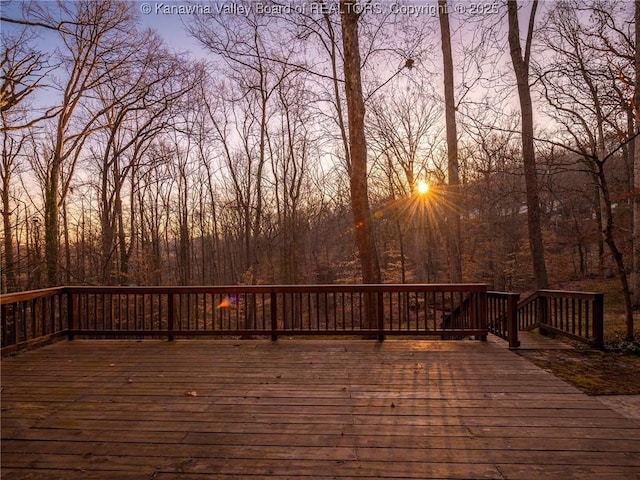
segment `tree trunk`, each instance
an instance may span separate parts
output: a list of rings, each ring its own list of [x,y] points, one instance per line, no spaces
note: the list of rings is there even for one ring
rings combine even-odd
[[[53,160],[53,164],[50,169],[45,190],[44,215],[45,241],[45,257],[47,277],[47,287],[57,286],[58,280],[59,234],[59,208],[58,201],[60,166],[61,161],[60,155],[56,154]]]
[[[615,261],[624,299],[625,309],[626,341],[634,341],[634,324],[631,286],[627,276],[627,272],[622,253],[617,244],[614,233],[614,222],[612,202],[609,188],[604,169],[604,161],[598,161],[596,165],[596,172],[602,194],[604,222],[604,227],[602,233],[614,260]]]
[[[520,41],[520,35],[518,19],[518,6],[516,0],[508,0],[509,31],[508,36],[511,57],[516,78],[521,111],[522,151],[526,189],[527,211],[529,237],[536,288],[541,289],[547,288],[548,284],[541,225],[541,213],[534,144],[534,133],[533,110],[529,82],[530,51],[537,0],[533,0],[525,52],[523,57]]]
[[[2,210],[4,234],[4,266],[5,280],[2,292],[12,291],[16,288],[15,273],[15,261],[13,245],[13,232],[11,222],[11,208],[9,192],[10,184],[10,172],[5,163],[2,167],[6,169],[3,176],[2,201]]]
[[[64,257],[65,261],[64,268],[64,275],[63,282],[66,286],[71,284],[71,272],[72,268],[71,263],[71,248],[69,232],[68,214],[68,210],[66,198],[62,205],[62,233],[64,241]]]
[[[117,274],[116,278],[119,285],[128,284],[130,280],[128,273],[128,251],[126,243],[126,236],[124,214],[121,193],[121,186],[119,183],[118,189],[115,193],[115,210],[117,238],[117,248],[119,257]],[[130,233],[132,243],[134,233],[131,229]],[[133,209],[133,204],[131,204],[129,208]],[[131,211],[129,215],[133,215],[133,211]]]
[[[636,80],[634,94],[635,140],[634,138],[633,179],[633,242],[632,246],[633,250],[632,280],[633,304],[637,309],[640,305],[640,1],[635,1],[635,76]]]
[[[459,203],[460,199],[458,151],[456,118],[455,117],[456,108],[454,94],[454,76],[449,19],[447,11],[447,0],[438,0],[438,8],[441,32],[441,38],[443,57],[445,112],[446,133],[448,166],[448,190],[447,233],[447,243],[449,260],[450,282],[457,283],[462,283],[461,228]]]
[[[348,0],[340,0],[343,46],[345,87],[348,123],[350,157],[349,166],[351,200],[352,206],[356,240],[362,272],[363,283],[380,283],[381,279],[380,269],[372,225],[368,197],[367,174],[367,149],[364,126],[365,112],[361,81],[361,71],[358,32],[359,15],[355,8],[356,3]]]

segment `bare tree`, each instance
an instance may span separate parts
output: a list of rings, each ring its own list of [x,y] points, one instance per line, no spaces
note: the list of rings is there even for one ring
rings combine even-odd
[[[29,53],[25,55],[20,53],[20,44],[21,40],[13,41],[3,38],[5,47],[4,55],[0,64],[2,71],[2,84],[0,84],[0,129],[2,133],[2,154],[0,166],[1,196],[2,200],[1,204],[4,234],[2,271],[6,281],[2,283],[6,292],[7,283],[12,290],[18,287],[16,281],[17,265],[14,253],[14,232],[12,222],[12,218],[16,209],[13,204],[11,192],[14,182],[14,177],[19,167],[19,156],[23,147],[25,139],[24,135],[16,134],[11,134],[10,130],[16,130],[15,119],[24,117],[19,113],[15,114],[16,107],[35,90],[37,81],[29,85],[28,80],[32,71],[38,69],[40,59],[34,54]]]
[[[234,264],[241,270],[234,273],[235,282],[247,274],[249,276],[243,280],[254,284],[257,280],[257,266],[258,258],[257,251],[262,222],[263,189],[264,183],[263,173],[265,164],[261,163],[260,156],[255,154],[254,147],[255,118],[251,113],[255,98],[249,96],[238,102],[232,102],[233,106],[222,100],[220,107],[222,111],[210,110],[210,117],[216,142],[221,148],[224,168],[221,174],[225,180],[225,186],[231,191],[228,208],[233,218],[228,220],[229,226],[237,229],[238,240],[243,248],[243,260]],[[234,142],[235,134],[239,140],[239,146]],[[266,161],[266,144],[263,159]]]
[[[17,265],[16,258],[14,254],[14,231],[12,221],[16,209],[12,204],[11,188],[13,187],[13,177],[19,166],[18,160],[24,144],[24,137],[15,138],[6,131],[2,131],[2,154],[0,166],[0,180],[2,184],[1,188],[3,228],[4,236],[4,252],[2,266],[2,270],[8,285],[13,289],[19,287],[16,281]],[[6,114],[2,112],[0,115],[4,124]]]
[[[521,151],[514,133],[494,131],[488,134],[483,127],[465,124],[466,138],[463,147],[467,178],[465,182],[466,194],[469,200],[471,218],[467,218],[465,232],[469,258],[466,271],[479,281],[485,281],[496,289],[510,291],[528,286],[523,277],[531,273],[521,261],[520,251],[524,238],[525,223],[520,213],[523,203],[522,166],[520,161]],[[504,130],[516,130],[515,120],[511,118],[511,124]]]
[[[438,0],[438,12],[440,23],[443,60],[446,135],[447,145],[447,165],[449,208],[447,212],[447,241],[449,261],[450,281],[459,284],[462,280],[461,221],[459,204],[460,200],[457,126],[456,121],[456,107],[454,89],[454,71],[447,0]]]
[[[214,127],[224,145],[227,167],[243,212],[244,236],[247,282],[257,283],[261,243],[259,238],[263,228],[265,169],[267,165],[269,126],[271,107],[277,87],[292,71],[287,62],[289,46],[276,42],[273,30],[277,26],[274,18],[253,13],[244,17],[229,16],[213,18],[197,16],[188,28],[192,35],[224,62],[228,75],[234,86],[234,98],[227,98],[235,106],[242,107],[242,113],[238,116],[239,110],[235,110],[236,120],[235,128],[240,137],[240,150],[235,151],[228,141],[228,133],[221,124],[227,120],[214,122]],[[281,38],[282,31],[276,35]]]
[[[229,256],[223,255],[220,231],[220,221],[219,216],[221,200],[220,192],[223,188],[220,175],[221,163],[220,147],[211,118],[216,118],[214,98],[220,99],[210,93],[217,90],[215,83],[204,75],[196,89],[187,97],[189,109],[192,115],[190,125],[186,128],[193,144],[192,155],[197,158],[194,174],[196,177],[193,186],[197,196],[193,203],[197,205],[194,222],[199,230],[199,249],[200,261],[196,257],[196,262],[200,284],[214,284],[229,283],[228,276],[228,264],[225,260]]]
[[[2,74],[0,81],[0,113],[4,115],[12,112],[11,122],[7,116],[0,128],[4,132],[29,128],[41,121],[54,116],[58,111],[54,108],[44,112],[40,112],[32,107],[27,110],[24,106],[26,100],[33,97],[35,92],[45,87],[44,81],[53,67],[49,65],[46,54],[32,48],[33,38],[26,26],[16,35],[2,35],[4,49],[0,63]],[[21,114],[18,118],[15,114],[16,110],[20,110]]]
[[[358,3],[348,0],[340,0],[342,31],[345,84],[349,138],[349,168],[351,199],[356,240],[362,271],[362,278],[364,283],[380,283],[381,277],[377,250],[372,226],[367,183],[367,146],[365,134],[365,109],[361,79],[361,63],[358,32],[358,26],[360,15],[357,9]]]
[[[633,102],[634,109],[635,131],[633,163],[633,233],[632,256],[633,260],[632,273],[632,281],[633,303],[636,308],[640,308],[640,2],[636,0],[634,11],[635,43],[635,84]]]
[[[55,123],[50,166],[45,185],[44,213],[45,247],[48,284],[55,285],[58,281],[59,257],[59,234],[60,208],[70,184],[61,184],[62,169],[66,166],[70,179],[81,150],[102,111],[92,112],[76,127],[73,121],[78,119],[81,102],[88,92],[108,79],[111,71],[123,61],[122,50],[131,51],[132,12],[130,4],[115,1],[101,2],[80,1],[71,3],[60,1],[55,4],[28,3],[24,5],[24,19],[2,19],[35,28],[44,28],[55,32],[60,35],[64,50],[63,60],[67,75],[60,88],[62,97]]]
[[[542,234],[540,201],[534,142],[534,128],[533,107],[529,82],[529,72],[535,17],[538,4],[537,0],[532,1],[524,53],[521,46],[518,12],[518,4],[516,0],[508,0],[508,38],[512,62],[517,84],[521,115],[522,143],[522,151],[527,198],[527,213],[529,232],[529,237],[536,288],[541,289],[547,288],[548,282]]]
[[[37,124],[53,115],[51,111],[43,113],[35,111],[30,100],[38,90],[44,87],[44,82],[50,70],[45,54],[32,49],[32,37],[24,26],[16,35],[2,34],[4,50],[0,62],[2,74],[0,82],[0,130],[2,134],[2,155],[0,169],[3,226],[4,230],[4,244],[3,271],[10,288],[15,289],[19,287],[17,283],[17,261],[14,251],[15,236],[13,226],[17,224],[17,207],[13,206],[11,190],[14,186],[15,176],[20,170],[20,158],[24,153],[23,148],[30,134],[29,129],[33,129]],[[12,217],[15,217],[12,225]]]
[[[172,274],[174,270],[166,257],[169,250],[168,234],[171,219],[170,200],[174,187],[174,179],[169,165],[172,158],[172,150],[164,138],[160,137],[154,140],[144,154],[144,160],[140,162],[137,174],[139,186],[135,191],[137,209],[139,213],[139,227],[140,249],[137,255],[138,266],[143,267],[136,270],[137,279],[142,282],[160,285],[175,282]]]
[[[274,134],[270,135],[271,165],[274,178],[273,185],[280,242],[280,280],[286,284],[300,283],[303,275],[301,268],[304,252],[304,239],[306,235],[305,221],[302,215],[303,196],[307,193],[308,178],[314,140],[311,132],[314,126],[309,120],[309,97],[303,76],[292,77],[279,84],[278,90],[278,101],[280,113],[280,127]]]
[[[539,73],[545,99],[553,109],[552,114],[557,122],[562,125],[567,137],[564,143],[554,140],[547,140],[580,156],[597,192],[595,207],[600,216],[599,222],[602,238],[608,247],[615,264],[625,301],[627,338],[634,338],[633,304],[624,251],[614,213],[612,179],[608,167],[620,153],[634,140],[632,131],[628,133],[626,106],[619,101],[619,90],[614,83],[617,78],[610,69],[617,54],[605,32],[610,31],[621,32],[610,24],[611,16],[596,3],[585,8],[594,14],[590,23],[582,23],[577,13],[584,5],[568,2],[559,4],[550,12],[545,33],[547,48],[552,52],[551,61]],[[602,63],[601,56],[607,59]]]
[[[429,196],[415,195],[418,182],[431,181],[434,161],[442,144],[440,137],[442,132],[439,122],[441,118],[441,109],[431,96],[416,85],[403,88],[398,88],[387,94],[378,96],[369,102],[370,119],[367,130],[370,150],[374,158],[370,179],[373,201],[378,203],[380,214],[374,216],[394,222],[400,257],[401,278],[406,279],[406,259],[412,259],[416,265],[418,281],[426,281],[434,276],[431,270],[434,245],[426,240],[427,225],[434,217],[428,213]]]
[[[96,108],[105,112],[96,123],[100,128],[100,141],[92,143],[91,148],[99,163],[101,207],[103,282],[107,283],[127,281],[129,273],[128,262],[134,242],[127,244],[126,237],[133,237],[135,222],[135,203],[131,198],[125,202],[125,187],[128,181],[130,198],[136,188],[138,165],[142,155],[154,138],[166,129],[170,121],[168,111],[179,109],[179,99],[192,88],[200,69],[196,64],[193,68],[195,74],[189,75],[179,60],[160,47],[161,42],[157,35],[147,32],[140,36],[135,48],[136,52],[122,68],[113,72],[112,79],[96,88]],[[129,206],[129,226],[125,220],[125,203]]]

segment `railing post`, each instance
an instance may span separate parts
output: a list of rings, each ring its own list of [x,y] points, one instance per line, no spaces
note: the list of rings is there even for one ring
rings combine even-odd
[[[510,349],[514,349],[520,347],[520,342],[518,338],[519,327],[518,322],[518,305],[520,294],[512,294],[508,296],[507,303],[507,324],[509,347]]]
[[[75,295],[72,290],[67,290],[67,337],[69,341],[73,340],[74,336],[73,332],[76,327],[78,316],[78,303],[77,299]]]
[[[541,334],[547,336],[547,331],[543,326],[548,324],[548,316],[547,314],[548,300],[544,293],[538,290],[539,295],[536,301],[536,324]]]
[[[271,330],[272,334],[271,337],[272,341],[277,341],[278,336],[276,332],[277,332],[277,293],[273,291],[270,294],[270,306],[271,326]]]
[[[593,333],[594,337],[593,344],[593,348],[600,349],[604,348],[604,294],[598,293],[594,295],[593,306]]]
[[[488,296],[486,286],[484,290],[478,293],[478,297],[477,322],[477,328],[486,331],[480,338],[481,341],[487,341],[488,325]]]
[[[174,340],[175,318],[175,313],[174,294],[170,292],[168,295],[168,329],[169,333],[168,338],[169,342]]]

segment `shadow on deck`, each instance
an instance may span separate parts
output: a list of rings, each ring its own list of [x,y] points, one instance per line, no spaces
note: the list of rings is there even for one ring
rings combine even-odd
[[[384,342],[357,340],[281,340],[277,342],[262,340],[173,341],[64,341],[2,360],[2,479],[146,479],[167,480],[245,478],[332,478],[613,479],[640,478],[640,424],[621,415],[494,342],[389,340]]]

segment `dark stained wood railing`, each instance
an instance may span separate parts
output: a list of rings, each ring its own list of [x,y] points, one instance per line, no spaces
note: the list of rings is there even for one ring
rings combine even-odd
[[[71,339],[77,336],[100,338],[134,337],[145,338],[203,337],[233,335],[238,336],[270,336],[274,339],[281,335],[360,335],[382,337],[389,335],[420,335],[454,339],[469,336],[485,338],[488,331],[507,340],[511,349],[519,347],[518,330],[534,329],[564,335],[602,349],[604,343],[603,294],[541,290],[518,304],[518,294],[487,292],[484,285],[471,284],[463,285],[382,285],[230,286],[196,287],[63,287],[0,295],[0,318],[2,353],[6,354],[19,348],[65,336]]]
[[[68,289],[74,300],[70,334],[86,336],[164,336],[172,338],[177,336],[266,335],[275,338],[281,335],[431,335],[444,337],[465,336],[483,336],[487,334],[486,319],[482,306],[486,292],[485,285],[384,285],[235,286],[213,287],[72,287]],[[456,321],[444,326],[442,320],[467,299],[471,299]]]
[[[518,304],[518,324],[520,330],[531,330],[537,328],[543,333],[552,333],[564,336],[585,343],[589,344],[595,348],[604,348],[604,297],[603,293],[573,292],[550,290],[540,290]]]
[[[0,295],[0,321],[2,348],[2,353],[7,354],[20,348],[35,344],[49,341],[68,334],[68,304],[69,296],[63,287],[58,287],[31,291]]]
[[[281,335],[358,335],[382,337],[389,335],[414,335],[453,338],[472,336],[485,339],[488,332],[486,286],[477,284],[445,285],[395,285],[372,285],[231,286],[173,287],[68,287],[0,296],[2,307],[3,350],[38,340],[44,334],[50,334],[99,338],[135,337],[144,338],[204,337],[229,335],[242,336],[271,336],[274,340]],[[24,328],[24,315],[15,313],[33,309],[27,302],[48,297],[56,298],[56,306],[44,310],[57,310],[56,314],[42,312],[37,314],[46,328]],[[17,336],[13,333],[17,328],[25,333]]]
[[[496,292],[490,291],[487,295],[488,309],[487,314],[489,331],[495,335],[508,341],[509,343],[509,348],[516,348],[520,346],[518,335],[519,328],[517,319],[518,303],[520,295],[516,293]]]

